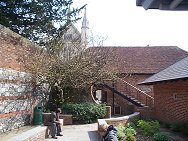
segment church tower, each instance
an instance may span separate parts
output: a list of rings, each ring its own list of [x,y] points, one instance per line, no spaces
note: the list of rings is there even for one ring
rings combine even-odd
[[[82,23],[81,32],[81,40],[82,44],[86,47],[88,47],[89,33],[89,23],[86,16],[86,9],[85,7],[84,15]]]

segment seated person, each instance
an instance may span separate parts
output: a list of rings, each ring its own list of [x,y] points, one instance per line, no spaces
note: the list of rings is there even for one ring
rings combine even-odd
[[[57,139],[56,135],[57,136],[63,136],[63,135],[59,133],[63,130],[61,130],[61,125],[59,124],[61,124],[59,120],[59,116],[61,112],[61,109],[59,108],[55,109],[53,109],[51,115],[50,119],[51,125],[50,124],[51,128],[51,134],[52,138]]]
[[[102,129],[104,132],[103,137],[103,141],[118,141],[117,134],[117,129],[112,125],[104,124],[103,126],[102,124]]]

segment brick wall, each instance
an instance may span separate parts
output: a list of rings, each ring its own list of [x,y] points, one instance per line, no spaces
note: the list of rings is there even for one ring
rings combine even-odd
[[[37,47],[38,46],[34,44],[28,40],[17,34],[5,27],[1,25],[0,26],[0,68],[3,68],[17,70],[22,71],[22,72],[26,70],[25,67],[25,63],[31,59],[30,55],[28,58],[28,55],[35,51]],[[24,57],[24,61],[23,59]]]
[[[0,132],[4,132],[24,125],[30,123],[32,118],[33,108],[36,103],[36,97],[33,96],[33,87],[31,83],[27,83],[31,80],[31,74],[27,72],[25,66],[26,60],[23,61],[23,57],[27,58],[28,52],[32,52],[31,48],[36,46],[28,40],[15,33],[1,25],[0,26]]]
[[[169,122],[173,123],[178,122],[183,122],[188,123],[188,80],[181,80],[177,81],[169,82],[158,83],[154,85],[155,101],[154,103],[155,107],[155,117],[160,120],[165,122]]]

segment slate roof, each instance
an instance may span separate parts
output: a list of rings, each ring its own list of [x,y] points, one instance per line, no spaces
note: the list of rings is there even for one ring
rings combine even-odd
[[[185,79],[187,78],[188,80],[188,56],[183,59],[179,61],[165,69],[154,75],[150,77],[141,83],[142,84],[148,84],[164,81],[166,81],[180,79]]]
[[[152,9],[166,10],[175,11],[187,11],[188,9],[188,1],[186,0],[136,0],[136,5],[139,6],[143,6],[143,7],[145,10]]]
[[[180,60],[187,56],[188,56],[188,52],[185,51],[175,46],[149,46],[144,47],[100,47],[101,50],[107,54],[110,54],[109,58],[113,59],[113,60],[111,64],[109,64],[109,70],[113,68],[116,72],[121,73],[127,73],[146,74],[154,74],[162,70]],[[94,50],[98,48],[96,47],[91,47],[90,49]]]

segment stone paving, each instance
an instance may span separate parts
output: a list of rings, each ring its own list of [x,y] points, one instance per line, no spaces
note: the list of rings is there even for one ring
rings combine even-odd
[[[181,134],[176,132],[176,133],[167,129],[162,128],[162,129],[159,130],[169,136],[169,141],[188,141],[188,137],[183,135],[181,135]]]
[[[23,133],[24,132],[25,132],[34,128],[36,127],[34,126],[24,126],[22,127],[18,128],[20,129],[16,129],[9,131],[8,131],[4,133],[0,133],[0,141],[6,141],[11,138]]]
[[[79,125],[68,125],[64,126],[62,134],[64,135],[62,137],[58,137],[58,139],[54,139],[50,138],[44,140],[47,141],[101,141],[101,140],[98,134],[97,129],[97,123],[93,123],[95,124]]]

